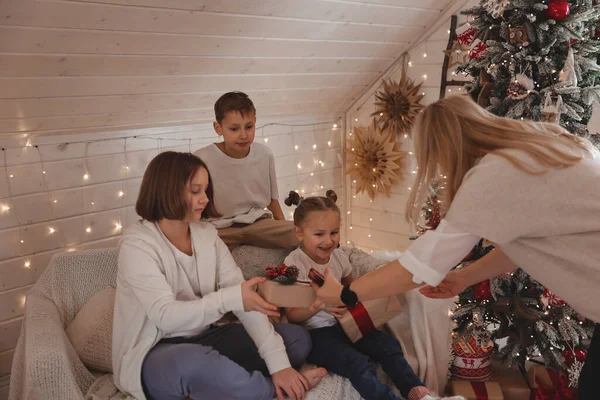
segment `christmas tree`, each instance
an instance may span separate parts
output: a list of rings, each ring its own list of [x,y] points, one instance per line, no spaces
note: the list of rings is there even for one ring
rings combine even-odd
[[[595,0],[551,0],[547,1],[531,0],[485,0],[477,7],[463,12],[471,21],[457,30],[458,41],[464,45],[470,45],[469,61],[457,70],[476,78],[465,87],[477,98],[485,86],[486,95],[483,103],[491,113],[506,117],[559,123],[570,132],[581,135],[587,135],[587,124],[591,116],[593,103],[600,101],[600,68],[598,61],[600,50],[600,7]]]
[[[600,68],[598,61],[600,50],[600,6],[591,0],[566,1],[562,0],[539,1],[531,0],[485,0],[476,7],[464,12],[469,18],[469,22],[456,30],[458,43],[470,46],[469,61],[456,70],[474,78],[465,86],[478,103],[497,115],[513,118],[558,123],[572,133],[588,137],[595,143],[600,143],[600,135],[589,135],[586,126],[591,116],[593,103],[600,100]],[[453,314],[456,323],[455,340],[473,335],[481,342],[506,338],[506,343],[497,352],[499,357],[512,365],[524,366],[525,360],[540,359],[550,368],[567,371],[572,385],[576,387],[580,369],[586,357],[583,341],[591,336],[593,325],[578,314],[567,304],[530,277],[520,268],[512,273],[497,277],[469,288],[462,293]],[[457,268],[464,268],[494,249],[493,244],[483,239]],[[437,192],[433,188],[423,212],[427,222],[435,214],[431,212],[438,205]],[[426,223],[420,232],[433,228],[440,214],[432,223]]]

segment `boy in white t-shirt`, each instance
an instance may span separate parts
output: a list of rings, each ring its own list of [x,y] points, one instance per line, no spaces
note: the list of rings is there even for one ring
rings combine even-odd
[[[346,311],[345,307],[327,306],[318,299],[308,308],[290,308],[285,311],[290,322],[301,324],[308,329],[311,335],[313,347],[307,360],[311,363],[324,367],[329,371],[349,379],[354,387],[365,400],[399,400],[390,387],[378,380],[376,367],[370,360],[378,362],[406,400],[435,400],[404,358],[400,344],[393,336],[379,330],[372,331],[354,343],[347,337],[337,320]],[[288,206],[297,205],[294,215],[294,231],[303,246],[290,253],[283,263],[293,265],[299,269],[298,279],[307,280],[309,269],[314,268],[324,275],[326,267],[330,274],[343,284],[349,284],[353,281],[352,268],[348,255],[339,249],[340,212],[335,203],[337,196],[333,190],[328,190],[326,197],[311,197],[303,199],[295,192],[291,192],[285,202]],[[465,400],[460,395],[445,399],[450,400]]]
[[[270,148],[258,143],[254,143],[256,119],[256,109],[248,96],[241,92],[230,92],[221,96],[215,104],[215,117],[214,128],[217,134],[223,137],[223,142],[210,144],[194,153],[208,166],[213,182],[213,189],[215,205],[222,217],[209,220],[218,230],[219,236],[231,250],[239,244],[248,244],[268,248],[284,248],[293,249],[299,244],[293,232],[293,222],[285,220],[278,198],[278,191],[274,157]]]

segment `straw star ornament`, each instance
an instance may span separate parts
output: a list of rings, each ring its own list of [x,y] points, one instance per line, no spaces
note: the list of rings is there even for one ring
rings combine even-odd
[[[402,168],[406,152],[400,150],[401,144],[396,142],[394,134],[390,131],[381,131],[375,118],[369,127],[354,127],[354,139],[348,141],[349,147],[345,150],[349,153],[347,159],[349,167],[347,172],[356,183],[356,194],[366,192],[373,200],[377,192],[385,193],[389,197],[391,193],[391,187],[403,179]]]
[[[389,130],[395,134],[409,133],[419,112],[425,107],[420,102],[424,96],[420,91],[422,83],[417,85],[405,75],[397,82],[390,80],[383,80],[381,89],[375,94],[375,110],[370,116],[377,117],[379,125],[382,131]]]

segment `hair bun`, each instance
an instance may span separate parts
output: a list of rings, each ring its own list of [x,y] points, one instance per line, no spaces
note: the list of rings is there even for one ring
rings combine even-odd
[[[328,189],[325,196],[331,200],[335,203],[337,202],[338,197],[335,191],[331,189],[329,191]]]
[[[302,198],[301,197],[298,193],[294,191],[290,191],[287,198],[283,202],[288,206],[296,205],[296,206],[300,203]]]

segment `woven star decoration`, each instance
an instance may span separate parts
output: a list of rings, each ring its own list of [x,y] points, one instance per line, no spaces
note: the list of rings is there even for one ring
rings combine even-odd
[[[422,83],[416,85],[412,80],[404,76],[397,82],[390,80],[383,80],[381,89],[375,94],[375,111],[370,115],[377,118],[382,132],[388,130],[396,134],[409,133],[418,114],[424,107],[420,102],[424,96],[420,91]]]
[[[469,51],[468,47],[460,44],[456,41],[453,41],[452,47],[446,50],[443,50],[444,54],[449,58],[448,69],[451,69],[458,65],[462,65],[468,61],[468,57]]]
[[[388,130],[382,132],[374,118],[372,124],[368,127],[354,127],[354,139],[348,141],[349,146],[346,150],[348,154],[347,160],[349,167],[347,172],[356,182],[356,194],[366,192],[373,200],[377,192],[385,193],[389,197],[391,193],[391,187],[403,179],[402,168],[406,152],[400,150],[400,143],[396,142],[394,134]]]

